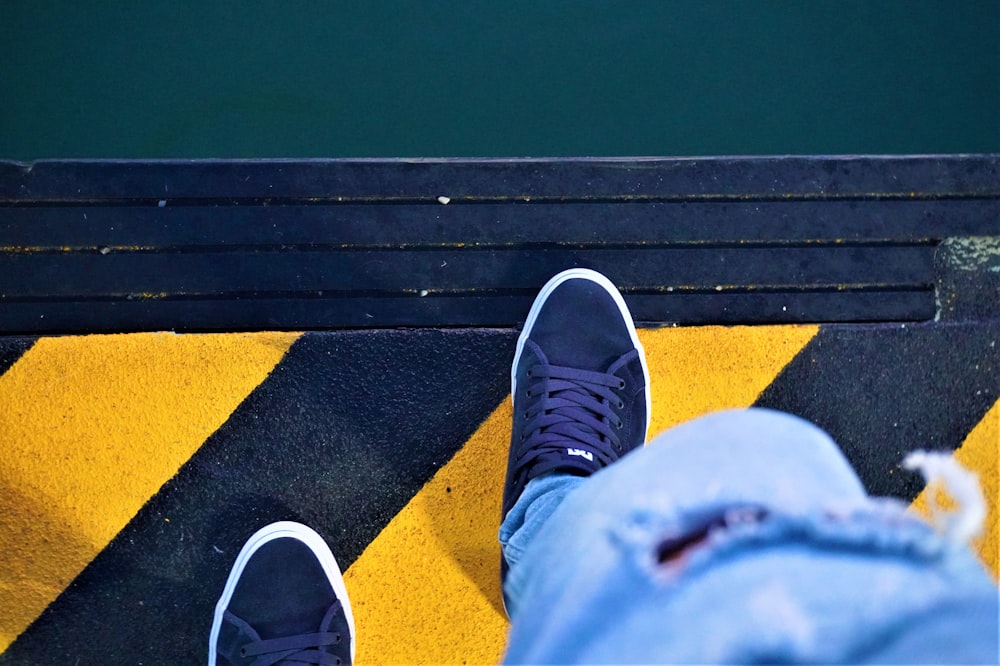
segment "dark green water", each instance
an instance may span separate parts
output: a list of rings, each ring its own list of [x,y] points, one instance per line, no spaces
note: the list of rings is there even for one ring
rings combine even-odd
[[[0,158],[84,157],[509,156],[1000,152],[1000,1],[667,1],[406,1],[394,2],[149,0],[81,1],[0,0]]]

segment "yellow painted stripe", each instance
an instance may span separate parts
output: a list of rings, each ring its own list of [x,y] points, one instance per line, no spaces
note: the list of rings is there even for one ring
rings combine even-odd
[[[650,436],[698,416],[721,409],[750,406],[779,373],[819,331],[818,326],[760,326],[756,327],[710,327],[654,329],[640,331],[640,337],[645,349],[650,370],[653,408]]]
[[[512,415],[509,398],[494,411],[467,443],[383,530],[345,574],[358,632],[358,659],[361,664],[431,664],[496,663],[502,654],[506,636],[506,620],[500,605],[498,523]],[[818,327],[680,328],[639,331],[650,365],[653,400],[652,434],[682,421],[720,408],[748,406],[815,334]]]
[[[1000,580],[1000,515],[998,511],[998,497],[1000,493],[998,458],[1000,450],[1000,401],[997,401],[954,453],[956,460],[978,475],[988,509],[983,532],[971,545],[995,580]],[[928,517],[927,495],[930,489],[925,488],[913,502],[912,508],[921,515]],[[939,506],[947,508],[954,503],[938,489],[941,494],[935,494],[935,499]]]
[[[130,520],[142,505],[170,478],[278,363],[299,334],[281,333],[206,335],[163,334],[41,338],[0,379],[0,429],[4,453],[0,465],[0,600],[0,653],[39,615]]]

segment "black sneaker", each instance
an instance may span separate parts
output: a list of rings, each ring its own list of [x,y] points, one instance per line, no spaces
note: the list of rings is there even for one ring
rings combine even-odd
[[[276,664],[349,664],[353,663],[355,648],[353,617],[341,572],[327,544],[318,534],[307,526],[292,522],[277,522],[262,528],[250,538],[239,553],[216,608],[209,644],[209,666],[218,664],[262,666]]]
[[[552,471],[588,476],[645,443],[651,411],[648,368],[630,313],[619,291],[607,277],[589,269],[571,269],[554,276],[541,290],[532,307],[518,341],[512,366],[513,426],[501,519],[511,510],[529,481]]]

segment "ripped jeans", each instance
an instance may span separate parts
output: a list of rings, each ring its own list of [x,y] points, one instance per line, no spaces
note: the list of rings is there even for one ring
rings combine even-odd
[[[533,480],[500,526],[501,546],[510,568],[503,590],[511,623],[506,663],[746,663],[750,662],[949,663],[995,663],[998,658],[998,590],[981,565],[955,536],[934,529],[895,500],[870,498],[835,443],[824,432],[795,416],[759,409],[715,413],[671,429],[645,447],[588,478],[555,473]]]

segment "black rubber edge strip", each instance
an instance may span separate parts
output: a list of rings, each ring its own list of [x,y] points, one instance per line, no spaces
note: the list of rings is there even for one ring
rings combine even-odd
[[[382,252],[366,250],[184,254],[89,253],[0,255],[0,300],[24,298],[83,298],[116,294],[184,295],[189,292],[197,294],[327,292],[350,296],[352,291],[409,292],[490,289],[536,289],[555,272],[554,267],[586,265],[605,274],[624,288],[747,286],[792,285],[803,287],[860,284],[930,284],[934,282],[933,245],[860,247],[819,246],[787,248],[669,249],[567,249],[455,250]]]
[[[438,160],[286,160],[40,161],[32,163],[0,162],[0,201],[15,202],[130,200],[160,201],[172,198],[214,200],[322,199],[417,200],[432,202],[440,195],[456,201],[466,198],[549,198],[563,200],[581,196],[593,199],[626,197],[763,199],[768,200],[799,196],[829,199],[841,197],[883,198],[994,197],[1000,194],[1000,155],[947,155],[937,156],[750,157],[677,159],[653,158]]]
[[[932,242],[950,236],[983,235],[1000,231],[1000,199],[991,200],[842,202],[790,201],[755,203],[665,203],[565,204],[545,206],[482,204],[463,206],[362,205],[292,206],[192,206],[104,207],[0,208],[0,250],[5,251],[64,251],[68,248],[160,250],[210,249],[217,251],[248,247],[327,247],[378,248],[504,247],[549,244],[590,246],[704,244]]]
[[[291,330],[404,327],[511,327],[525,318],[535,293],[513,296],[432,296],[332,298],[154,300],[14,302],[0,305],[0,318],[7,334],[127,332],[170,330],[180,332]],[[937,314],[933,287],[875,288],[868,290],[819,290],[813,291],[684,293],[625,295],[635,320],[649,326],[766,323],[911,321],[930,320]]]

